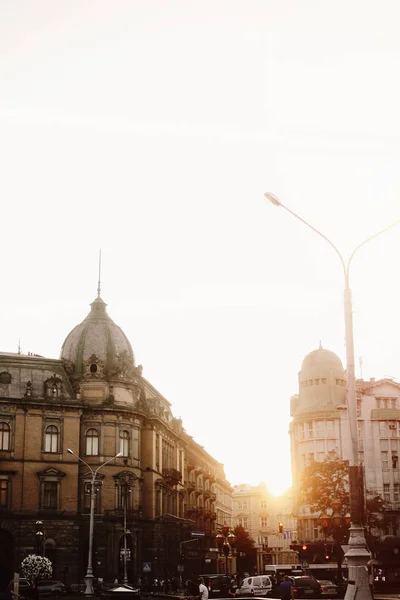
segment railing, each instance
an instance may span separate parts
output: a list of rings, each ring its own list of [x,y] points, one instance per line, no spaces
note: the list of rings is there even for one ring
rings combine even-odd
[[[120,518],[124,516],[124,509],[113,509],[111,510],[107,509],[104,511],[104,515],[108,517],[116,517]],[[126,517],[129,518],[133,518],[142,517],[143,513],[141,509],[127,509],[126,512]]]
[[[181,472],[174,468],[164,468],[163,471],[163,477],[168,480],[172,481],[176,483],[180,482],[181,478],[182,477]]]

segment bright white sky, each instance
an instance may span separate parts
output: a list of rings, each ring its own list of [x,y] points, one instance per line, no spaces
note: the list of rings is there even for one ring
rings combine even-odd
[[[290,395],[297,392],[297,376],[303,357],[321,343],[344,359],[343,280],[339,259],[326,243],[283,210],[267,204],[262,195],[268,189],[321,230],[346,254],[368,235],[400,218],[400,89],[398,72],[400,63],[399,8],[398,1],[198,0],[69,0],[2,0],[0,7],[0,53],[1,267],[0,350],[16,352],[20,336],[22,349],[57,358],[66,334],[85,317],[96,294],[98,249],[103,248],[103,295],[112,317],[127,333],[146,378],[172,402],[175,416],[181,416],[188,432],[223,464],[232,484],[266,482],[274,492],[290,484],[288,423]],[[356,356],[364,358],[363,377],[400,376],[399,275],[400,227],[362,249],[353,262]]]

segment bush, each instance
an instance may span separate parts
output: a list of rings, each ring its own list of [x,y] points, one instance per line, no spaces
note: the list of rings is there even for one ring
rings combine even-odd
[[[22,561],[21,566],[22,573],[25,578],[32,581],[36,581],[39,579],[49,579],[51,576],[53,571],[51,562],[48,558],[32,554],[29,555]]]

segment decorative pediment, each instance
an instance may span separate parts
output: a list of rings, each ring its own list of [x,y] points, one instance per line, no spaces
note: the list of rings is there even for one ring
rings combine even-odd
[[[39,479],[44,480],[52,479],[53,480],[61,480],[64,476],[65,478],[66,473],[56,468],[51,467],[37,473]]]
[[[143,480],[135,474],[130,471],[122,471],[113,476],[116,485],[126,484],[132,486],[136,484],[134,483],[140,482]]]

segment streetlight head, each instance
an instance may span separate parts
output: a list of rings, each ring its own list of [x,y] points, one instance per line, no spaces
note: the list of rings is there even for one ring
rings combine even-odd
[[[264,192],[264,197],[270,202],[276,206],[281,206],[281,202],[280,201],[274,194],[270,192],[266,192],[265,194]]]
[[[69,448],[67,450],[68,453],[73,454],[74,454],[72,450]]]
[[[122,452],[120,452],[115,456],[117,457],[121,457],[122,456]]]

